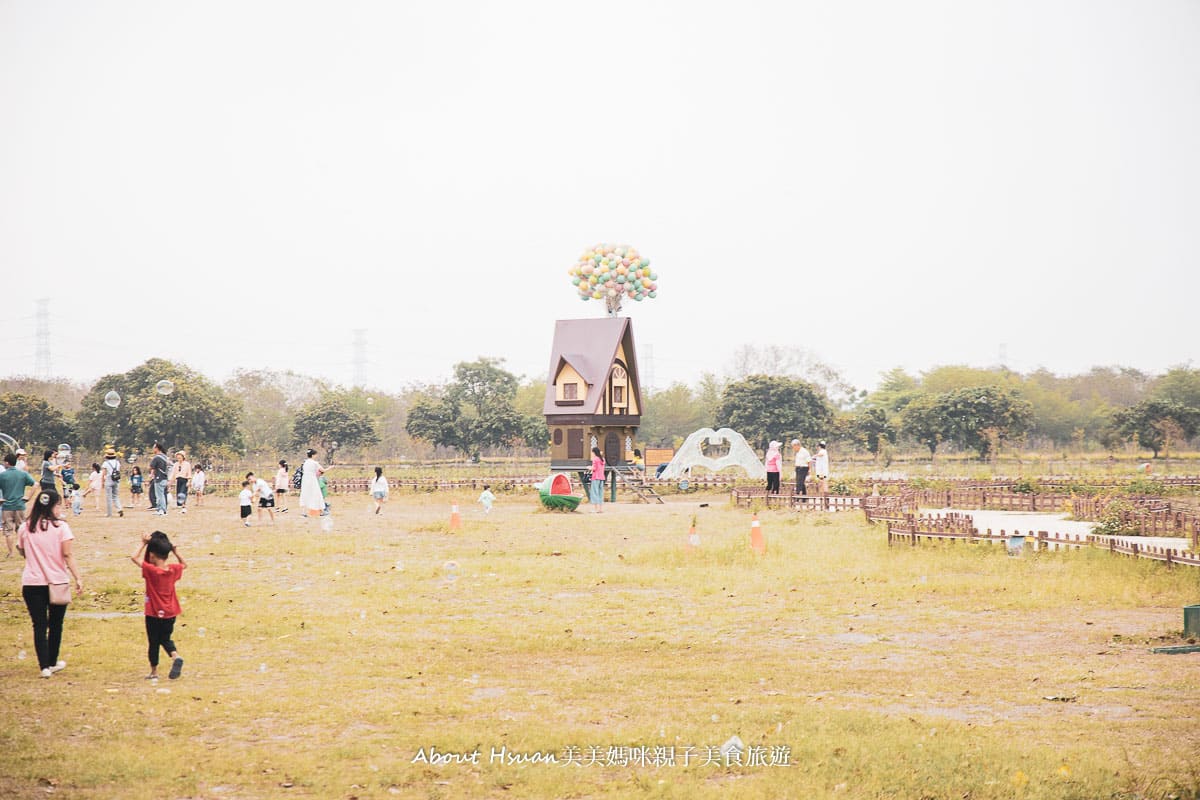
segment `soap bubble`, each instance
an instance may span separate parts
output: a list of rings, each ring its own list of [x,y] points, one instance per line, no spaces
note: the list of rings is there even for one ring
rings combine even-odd
[[[26,658],[26,651],[24,650],[20,650],[17,655],[17,659],[20,660],[25,660]]]
[[[206,630],[204,627],[200,627],[197,632],[198,637],[200,638],[204,638],[206,634]]]
[[[170,380],[164,379],[157,382],[155,386],[156,392],[161,395],[169,395],[175,390],[175,384]]]
[[[260,663],[258,670],[261,673],[265,673],[267,670],[267,665],[264,661],[264,663]]]
[[[114,390],[109,390],[104,397],[104,404],[111,408],[117,408],[121,402],[121,397],[119,393]]]
[[[332,531],[334,526],[333,523],[332,516],[327,516],[322,519],[321,527],[324,532],[328,532]]]
[[[58,452],[61,453],[67,454],[71,453],[72,449],[70,445],[66,443],[60,443],[57,448]]]
[[[214,543],[220,544],[221,540],[221,539],[220,535],[214,535],[213,539]]]
[[[359,618],[363,620],[365,620],[367,616],[367,614],[365,610],[360,610],[359,614]]]
[[[19,446],[15,439],[6,434],[0,433],[0,442],[11,451],[15,452]]]
[[[711,721],[715,723],[720,721],[719,720],[719,715],[715,714],[711,715]]]
[[[404,566],[402,561],[398,560],[395,564],[395,569],[398,571],[404,571]]]
[[[444,577],[445,582],[451,584],[457,581],[458,577],[459,565],[456,561],[451,560],[445,562],[443,565]]]
[[[375,399],[372,397],[367,397],[365,402],[369,405],[373,405],[375,403]]]

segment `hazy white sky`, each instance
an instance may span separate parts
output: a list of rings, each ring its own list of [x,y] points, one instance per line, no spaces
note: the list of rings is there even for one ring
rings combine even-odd
[[[369,384],[385,389],[446,378],[454,361],[500,355],[516,373],[542,375],[555,319],[603,314],[601,303],[577,300],[566,271],[585,247],[599,241],[628,242],[661,272],[658,299],[630,306],[643,364],[658,386],[724,367],[738,344],[803,345],[865,387],[894,365],[919,370],[943,363],[996,364],[1003,344],[1012,368],[1074,372],[1113,362],[1155,371],[1196,357],[1195,313],[1200,256],[1200,2],[671,2],[59,2],[2,0],[0,4],[0,261],[10,322],[0,375],[34,371],[34,297],[51,297],[53,372],[78,380],[127,369],[154,355],[180,360],[222,381],[235,368],[287,368],[351,382],[353,329],[368,329]]]

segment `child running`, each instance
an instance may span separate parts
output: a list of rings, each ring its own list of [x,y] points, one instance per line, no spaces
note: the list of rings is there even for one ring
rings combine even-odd
[[[483,507],[485,515],[490,513],[493,503],[495,499],[495,495],[490,490],[490,485],[485,484],[481,493],[481,494],[477,500]]]
[[[261,478],[257,478],[253,472],[248,472],[245,480],[250,483],[253,489],[252,497],[258,497],[258,521],[261,525],[263,511],[267,510],[272,526],[274,523],[274,509],[275,503],[273,490],[268,482]]]
[[[252,500],[253,494],[250,481],[246,480],[241,483],[241,490],[239,494],[240,516],[245,527],[250,527],[251,524],[249,518],[252,512]]]
[[[145,626],[149,645],[148,654],[150,669],[147,679],[156,681],[160,647],[167,652],[172,661],[168,677],[173,680],[180,677],[184,661],[180,656],[172,638],[175,621],[181,610],[175,587],[187,565],[165,533],[156,531],[142,536],[142,543],[130,560],[141,568],[145,583]],[[173,552],[178,563],[167,564],[169,557]],[[145,550],[145,560],[141,558]]]
[[[378,466],[374,468],[375,474],[375,478],[370,481],[370,491],[375,503],[374,514],[381,514],[383,506],[389,495],[388,481],[383,475],[383,468]]]

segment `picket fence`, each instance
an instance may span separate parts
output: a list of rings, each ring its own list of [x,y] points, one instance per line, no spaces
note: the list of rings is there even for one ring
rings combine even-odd
[[[1200,566],[1200,552],[1147,545],[1115,537],[1090,534],[1066,534],[1043,531],[978,531],[969,515],[952,513],[947,515],[919,516],[908,513],[903,520],[889,520],[887,524],[888,546],[904,543],[914,547],[922,540],[975,543],[980,542],[999,542],[1008,543],[1013,540],[1023,540],[1026,548],[1037,550],[1065,550],[1089,548],[1099,548],[1113,553],[1161,561],[1169,567],[1175,565]]]

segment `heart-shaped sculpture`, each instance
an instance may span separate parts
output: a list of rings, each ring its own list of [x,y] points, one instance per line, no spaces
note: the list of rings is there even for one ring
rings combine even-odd
[[[677,479],[693,467],[702,467],[716,473],[730,467],[741,467],[750,478],[761,479],[766,477],[765,466],[741,434],[729,428],[722,428],[715,431],[710,428],[703,428],[690,435],[659,477],[666,479]]]

